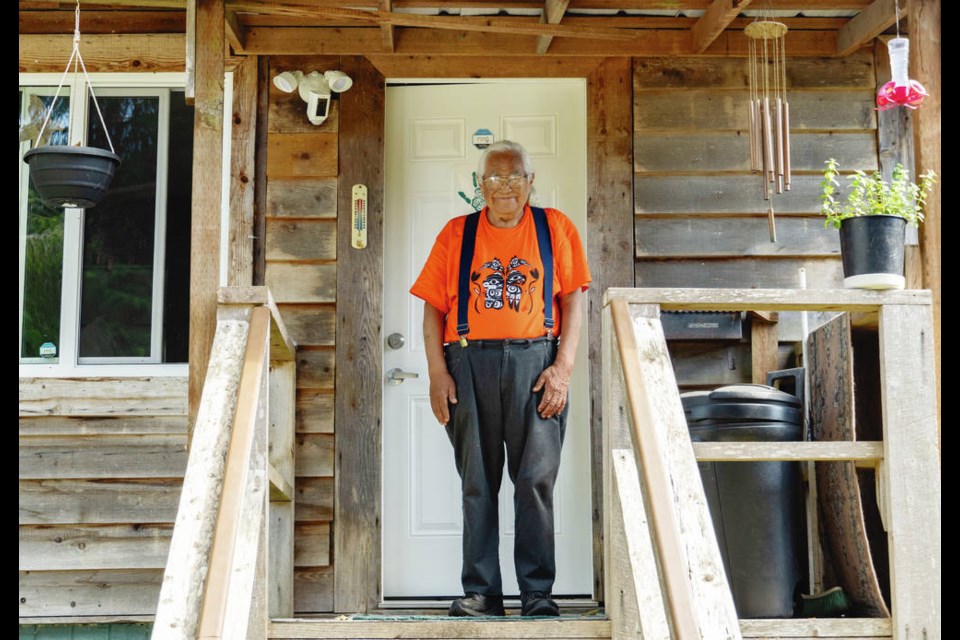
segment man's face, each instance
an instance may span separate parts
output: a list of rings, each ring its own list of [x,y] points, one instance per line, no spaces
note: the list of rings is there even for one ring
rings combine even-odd
[[[481,186],[482,192],[493,218],[492,223],[510,227],[518,222],[529,198],[533,182],[533,175],[525,176],[521,158],[515,154],[508,152],[501,152],[488,156]],[[500,185],[491,185],[488,178],[498,177]]]

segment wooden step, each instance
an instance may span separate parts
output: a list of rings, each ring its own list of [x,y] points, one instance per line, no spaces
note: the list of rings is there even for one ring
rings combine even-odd
[[[580,617],[563,617],[551,620],[540,619],[528,620],[513,616],[503,619],[461,619],[438,616],[434,619],[425,619],[419,616],[409,620],[387,619],[318,619],[274,620],[269,624],[268,639],[419,639],[442,640],[492,639],[521,639],[572,640],[577,639],[608,640],[611,636],[610,622],[604,618],[588,619]]]

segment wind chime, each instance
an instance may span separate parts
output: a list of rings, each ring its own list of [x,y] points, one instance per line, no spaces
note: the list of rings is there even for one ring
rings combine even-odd
[[[785,38],[788,28],[783,23],[767,19],[760,19],[748,25],[744,31],[749,43],[749,88],[750,162],[751,172],[761,174],[763,198],[768,202],[768,223],[771,242],[776,242],[776,229],[774,215],[773,196],[791,190],[791,171],[789,133],[789,106],[786,95]]]

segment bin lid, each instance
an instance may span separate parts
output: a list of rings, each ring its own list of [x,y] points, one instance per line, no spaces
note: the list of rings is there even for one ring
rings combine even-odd
[[[801,404],[799,398],[770,386],[757,384],[736,384],[721,387],[711,391],[695,391],[682,394],[681,399],[688,422],[695,422],[705,420],[769,421],[776,421],[802,424]]]

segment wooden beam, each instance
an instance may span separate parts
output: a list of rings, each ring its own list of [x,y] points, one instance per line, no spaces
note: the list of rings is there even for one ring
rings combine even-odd
[[[647,10],[655,9],[682,10],[706,10],[713,0],[572,0],[572,8],[582,9]],[[768,0],[764,4],[772,9],[793,10],[813,10],[864,9],[872,0]],[[115,7],[183,9],[185,0],[115,0],[109,4]],[[477,9],[501,9],[504,5],[503,0],[457,0],[449,6]],[[435,0],[395,0],[397,8],[435,8],[442,4]],[[313,7],[339,7],[343,5],[342,0],[287,0],[287,4],[296,4]],[[535,9],[542,8],[543,0],[516,0],[509,3],[510,7]],[[352,7],[375,9],[379,0],[357,0],[349,3]],[[21,5],[32,8],[52,6],[50,1],[40,1],[21,0]],[[81,0],[81,4],[103,6],[103,0]]]
[[[84,39],[91,34],[174,33],[185,33],[185,11],[118,11],[85,9],[82,14],[81,26]],[[18,11],[19,25],[18,34],[73,34],[75,15],[73,11],[50,10],[24,10]]]
[[[383,46],[383,51],[389,53],[393,53],[395,49],[395,28],[393,24],[381,24],[381,31]],[[379,11],[389,13],[393,11],[393,4],[392,0],[380,0],[378,4]]]
[[[813,460],[826,461],[847,460],[857,462],[866,467],[875,467],[876,463],[883,460],[883,442],[858,441],[852,442],[694,442],[693,447],[698,462],[733,461],[796,461]]]
[[[749,6],[752,0],[715,0],[694,25],[691,30],[693,39],[693,51],[698,54],[706,50],[740,13]]]
[[[455,31],[446,29],[405,28],[397,30],[395,54],[404,56],[415,55],[483,56],[528,55],[535,49],[535,37],[548,29],[554,31],[570,28],[565,25],[530,25],[524,28],[531,34],[526,36],[513,33],[491,33],[485,28]],[[364,55],[382,52],[382,41],[379,26],[344,29],[317,27],[249,28],[245,52],[260,55]],[[690,31],[664,30],[622,31],[630,36],[624,40],[608,37],[569,37],[569,33],[554,33],[562,37],[552,43],[549,55],[577,57],[591,56],[608,57],[694,56]],[[836,56],[836,31],[801,30],[791,34],[790,52],[791,58]],[[738,32],[727,32],[720,35],[714,43],[699,56],[745,57],[749,54],[747,40]]]
[[[100,34],[83,36],[82,52],[88,72],[183,72],[185,67],[184,34]],[[50,72],[63,73],[64,61],[69,57],[72,47],[72,35],[31,35],[19,34],[19,72]]]
[[[941,233],[942,227],[941,208],[942,169],[941,146],[941,106],[942,102],[941,65],[941,0],[913,0],[909,6],[909,22],[912,34],[909,76],[922,84],[930,92],[922,107],[912,113],[914,130],[915,170],[917,174],[930,170],[941,176],[928,198],[924,210],[926,219],[921,227],[920,237],[923,271],[923,286],[931,291],[933,299],[933,327],[936,376],[938,440],[941,421],[941,347],[942,343],[941,312],[942,289],[941,284]]]
[[[19,378],[19,417],[58,416],[106,417],[120,419],[134,416],[183,416],[187,414],[187,381],[185,377],[172,376],[166,377],[104,378]]]
[[[257,76],[258,94],[256,120],[258,124],[256,131],[254,185],[254,212],[253,229],[252,284],[259,286],[265,284],[265,254],[267,199],[268,192],[267,177],[267,149],[269,122],[269,93],[271,85],[269,57],[257,56],[258,62]]]
[[[187,104],[192,104],[195,97],[195,87],[197,44],[196,40],[197,28],[196,20],[197,16],[196,5],[198,0],[186,0],[185,49],[185,68],[186,74],[185,97]]]
[[[228,285],[245,287],[253,284],[253,244],[255,153],[257,122],[256,108],[258,95],[257,73],[259,61],[256,56],[245,57],[233,73],[233,112],[229,124],[231,128],[231,144],[229,202],[229,218]]]
[[[587,76],[587,212],[587,253],[593,284],[587,293],[588,327],[600,327],[602,323],[603,291],[609,286],[630,287],[634,285],[633,210],[633,134],[632,61],[628,58],[609,58]],[[602,511],[603,495],[600,471],[603,465],[603,416],[596,408],[602,406],[602,340],[597,330],[590,330],[588,348],[591,387],[590,407],[591,441],[592,494],[595,511]],[[602,530],[603,512],[594,517],[594,595],[599,600],[603,600]]]
[[[806,639],[844,638],[850,640],[862,639],[879,640],[890,638],[892,634],[892,627],[890,618],[857,618],[835,619],[811,618],[807,619],[774,620],[770,619],[744,619],[740,621],[743,637],[767,640],[774,638],[786,640],[787,638]]]
[[[701,310],[724,311],[766,310],[795,311],[876,311],[885,305],[914,305],[927,306],[932,305],[930,291],[895,291],[877,292],[861,290],[832,289],[828,290],[772,289],[709,289],[687,288],[649,288],[627,289],[611,288],[605,292],[605,305],[615,298],[638,304],[659,304],[663,310]]]
[[[895,0],[875,0],[872,4],[850,20],[850,22],[839,30],[837,41],[837,54],[841,56],[849,55],[882,33],[896,22]]]
[[[539,22],[542,24],[558,24],[562,19],[571,0],[544,0],[544,5]],[[550,35],[537,35],[536,51],[539,56],[547,53],[554,36]]]
[[[759,314],[749,313],[751,324],[751,367],[752,383],[757,384],[766,384],[766,375],[771,371],[778,369],[778,318],[776,313],[769,319]]]
[[[382,369],[382,297],[379,285],[383,277],[383,201],[384,77],[362,57],[345,57],[340,68],[354,80],[352,90],[341,94],[341,118],[339,127],[340,169],[338,192],[339,205],[337,263],[335,443],[336,449],[334,536],[334,606],[336,611],[361,612],[379,607],[381,563],[381,439],[382,384],[379,375],[369,375]],[[354,184],[365,184],[368,190],[367,246],[361,250],[351,247],[351,191]]]
[[[244,53],[245,45],[246,29],[235,11],[228,11],[225,16],[225,38],[235,54],[240,54]]]
[[[563,57],[526,55],[506,56],[479,56],[376,55],[372,54],[365,57],[386,77],[391,78],[484,77],[484,71],[489,70],[490,75],[500,78],[509,77],[523,78],[536,77],[587,77],[603,62],[604,58],[588,57]]]
[[[197,0],[197,31],[204,34],[197,47],[192,193],[190,283],[189,405],[192,425],[198,409],[216,324],[216,296],[219,285],[220,234],[223,145],[224,67],[223,62],[224,23],[223,4],[220,0]]]

